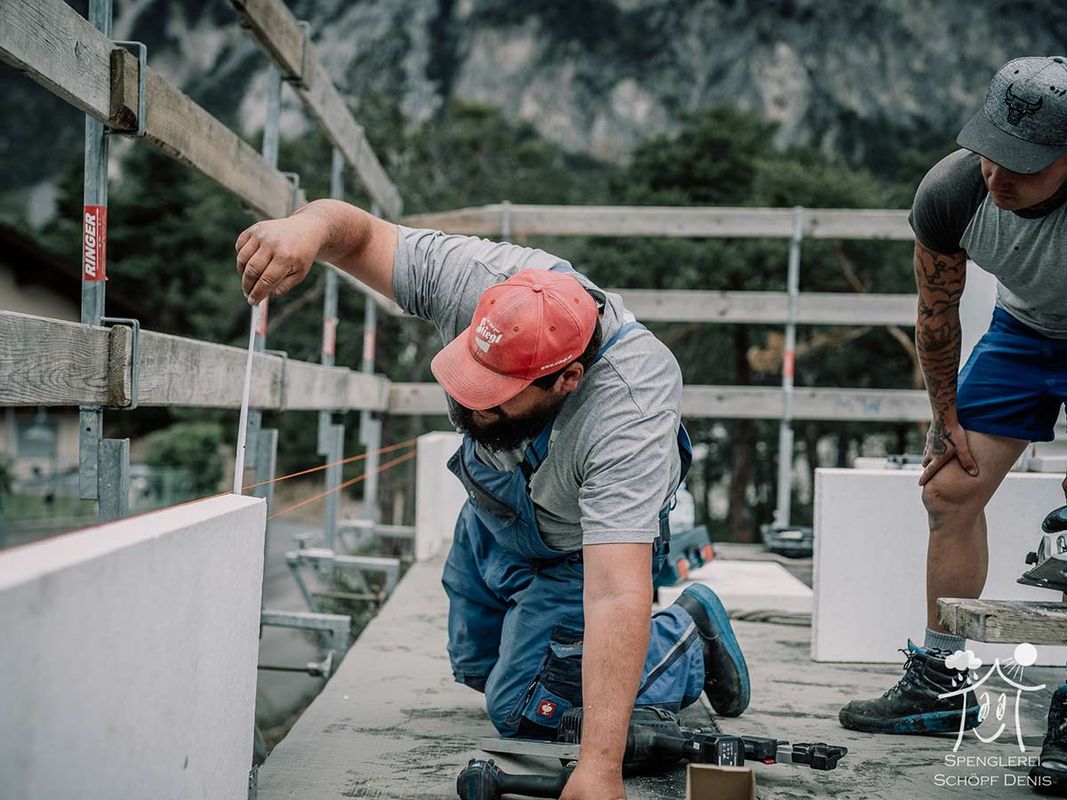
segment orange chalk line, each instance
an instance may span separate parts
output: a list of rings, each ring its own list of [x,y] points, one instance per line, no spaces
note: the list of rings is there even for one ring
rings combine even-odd
[[[202,497],[195,498],[165,507],[144,511],[124,517],[121,521],[142,517],[159,511],[176,509],[188,505],[233,494],[229,490]],[[328,464],[260,483],[243,487],[243,491],[269,483],[325,469],[332,465]],[[376,472],[380,472],[416,455],[416,451],[412,451],[404,456],[381,465]],[[100,526],[100,522],[94,522],[48,538],[52,539]],[[378,454],[392,451],[416,443],[415,438],[404,442],[392,445],[378,450]],[[325,492],[321,495],[312,498],[271,515],[270,519],[311,502],[329,493]],[[335,463],[342,464],[367,458],[368,453],[347,458]],[[361,475],[356,478],[342,484],[331,491],[335,491],[353,484],[363,479],[365,475]],[[11,546],[7,550],[28,546],[34,541]]]
[[[338,461],[310,468],[250,485],[242,486],[242,493],[254,488],[321,471],[334,466],[347,464],[363,460],[374,454],[383,454],[416,444],[417,439],[411,439],[406,441],[388,446],[380,449],[355,456],[348,457]]]
[[[370,472],[365,472],[334,487],[314,495],[268,516],[268,521],[300,508],[325,497],[334,492],[339,491],[363,480],[368,477],[382,472],[416,456],[416,451],[412,450],[404,455],[381,464],[378,468]]]

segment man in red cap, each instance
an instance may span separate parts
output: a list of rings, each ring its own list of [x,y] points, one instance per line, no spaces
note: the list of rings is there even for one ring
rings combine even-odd
[[[287,292],[305,277],[315,259],[331,262],[437,327],[446,346],[432,361],[432,371],[449,396],[450,417],[466,436],[448,466],[468,491],[442,577],[449,600],[449,653],[455,679],[485,694],[488,714],[502,735],[552,739],[563,713],[575,704],[584,706],[582,753],[563,798],[623,798],[621,767],[629,719],[635,704],[678,709],[706,694],[718,714],[740,715],[749,702],[748,670],[720,600],[706,586],[689,587],[673,605],[650,617],[654,575],[664,560],[669,542],[668,509],[692,458],[680,417],[681,375],[673,354],[624,309],[620,296],[600,290],[566,262],[537,249],[392,225],[343,202],[315,201],[288,218],[256,223],[237,239],[237,266],[250,303]]]

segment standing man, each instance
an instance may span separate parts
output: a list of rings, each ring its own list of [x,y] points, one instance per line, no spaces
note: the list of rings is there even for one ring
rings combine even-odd
[[[654,575],[665,558],[669,541],[667,517],[672,497],[691,460],[689,441],[680,420],[681,374],[672,353],[625,310],[619,296],[601,291],[566,262],[540,250],[393,225],[338,201],[315,201],[288,218],[256,223],[237,238],[237,267],[250,303],[285,293],[305,277],[314,260],[329,261],[436,326],[446,346],[433,360],[432,371],[448,395],[451,420],[466,434],[448,466],[468,492],[444,569],[443,584],[449,599],[449,653],[455,680],[485,694],[489,716],[503,736],[551,738],[568,707],[584,705],[582,753],[563,798],[597,800],[624,797],[621,769],[630,714],[635,704],[677,709],[697,700],[703,689],[718,714],[738,716],[750,701],[748,672],[722,603],[706,586],[689,587],[674,605],[650,617]]]
[[[984,507],[1030,441],[1052,441],[1059,412],[1067,396],[1067,57],[1030,57],[1013,60],[996,73],[982,107],[959,133],[960,149],[936,164],[918,187],[910,219],[916,238],[914,259],[919,295],[916,343],[933,411],[919,483],[931,526],[927,562],[928,623],[922,648],[909,642],[904,677],[879,699],[849,702],[839,713],[843,727],[872,732],[921,733],[958,730],[960,710],[953,699],[937,700],[959,674],[945,666],[946,656],[965,647],[965,638],[946,633],[937,621],[937,597],[977,598],[985,585],[988,558]],[[998,279],[998,297],[991,325],[958,375],[961,336],[958,310],[969,258]],[[1065,685],[1055,692],[1040,769],[1067,770],[1067,732],[1064,728]],[[967,727],[978,725],[978,708],[972,694],[966,714]]]

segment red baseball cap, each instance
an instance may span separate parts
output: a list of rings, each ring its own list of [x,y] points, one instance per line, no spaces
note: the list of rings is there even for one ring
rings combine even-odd
[[[431,363],[433,375],[449,395],[462,405],[473,410],[486,410],[508,401],[537,379],[561,369],[582,355],[593,334],[598,314],[596,301],[575,278],[565,273],[538,269],[525,269],[484,291],[469,326],[435,356]]]

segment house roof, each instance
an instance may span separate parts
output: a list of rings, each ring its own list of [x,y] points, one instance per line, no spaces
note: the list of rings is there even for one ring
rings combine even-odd
[[[81,302],[81,264],[45,248],[29,235],[7,224],[0,223],[0,263],[12,269],[17,284],[42,286],[79,306]],[[107,293],[107,310],[109,316],[137,317],[137,305],[109,286]]]

